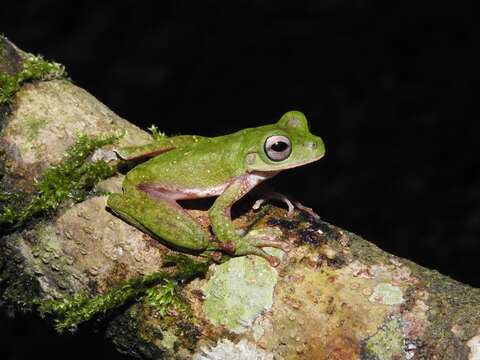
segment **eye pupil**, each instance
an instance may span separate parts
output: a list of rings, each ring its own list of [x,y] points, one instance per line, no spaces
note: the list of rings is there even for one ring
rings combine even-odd
[[[282,141],[278,141],[273,144],[272,143],[271,149],[277,152],[281,152],[285,151],[288,147],[288,144]]]

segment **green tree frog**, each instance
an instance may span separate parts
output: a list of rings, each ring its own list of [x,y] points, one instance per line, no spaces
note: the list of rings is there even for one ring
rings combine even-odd
[[[162,136],[151,143],[143,146],[123,148],[115,151],[120,158],[126,160],[142,158],[149,159],[138,165],[127,173],[123,183],[123,194],[110,194],[107,203],[108,207],[117,215],[138,228],[175,247],[192,252],[218,255],[224,252],[234,256],[253,254],[266,258],[273,267],[279,265],[279,259],[264,251],[263,247],[275,247],[287,250],[289,245],[272,236],[241,234],[234,226],[230,213],[232,205],[257,185],[282,171],[319,160],[325,153],[324,144],[321,138],[310,133],[306,117],[299,111],[290,111],[283,115],[277,123],[243,130],[228,135],[210,138],[192,135],[181,135],[172,137]],[[213,234],[179,205],[178,200],[203,198],[217,197],[207,213]],[[291,208],[292,204],[283,198]]]

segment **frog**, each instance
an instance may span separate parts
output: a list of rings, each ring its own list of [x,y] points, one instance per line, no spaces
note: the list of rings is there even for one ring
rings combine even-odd
[[[171,247],[178,250],[208,256],[218,260],[224,254],[231,256],[257,255],[265,259],[274,267],[278,266],[280,259],[270,254],[265,248],[279,248],[287,253],[291,246],[275,234],[267,232],[244,233],[235,227],[231,213],[232,206],[254,188],[283,171],[315,162],[325,155],[325,147],[322,138],[311,133],[305,115],[299,111],[288,111],[276,123],[245,129],[223,136],[207,137],[196,135],[180,135],[169,137],[163,134],[150,143],[144,145],[113,149],[122,161],[143,161],[127,172],[122,185],[122,193],[111,193],[107,200],[107,207],[120,218]],[[210,224],[208,228],[179,204],[180,200],[215,197],[207,213]],[[277,198],[287,203],[290,216],[295,206],[305,210],[311,210],[297,202],[292,203],[286,196],[273,192],[270,197]]]

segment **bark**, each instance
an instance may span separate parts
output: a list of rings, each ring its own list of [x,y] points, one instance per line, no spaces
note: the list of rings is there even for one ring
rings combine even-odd
[[[293,246],[289,253],[280,253],[282,261],[278,268],[272,268],[265,260],[253,256],[233,258],[221,264],[210,264],[207,274],[187,283],[174,282],[175,293],[182,303],[165,308],[158,307],[159,299],[147,291],[135,293],[134,298],[92,319],[120,351],[146,358],[217,359],[480,359],[480,291],[402,258],[387,253],[360,237],[320,220],[316,221],[299,212],[289,219],[285,210],[267,205],[259,211],[247,211],[237,221],[237,226],[248,226],[253,229],[276,228]],[[0,304],[11,312],[28,310],[37,311],[50,299],[68,299],[79,294],[101,298],[137,279],[163,270],[165,256],[176,252],[111,214],[105,207],[106,197],[101,191],[120,191],[122,174],[97,183],[95,190],[82,202],[66,201],[56,211],[38,214],[16,226],[3,225],[0,246]],[[48,169],[61,163],[66,150],[74,144],[78,132],[93,136],[112,134],[120,129],[128,132],[119,141],[119,146],[138,145],[150,141],[150,135],[115,114],[87,92],[61,77],[44,77],[23,81],[8,102],[0,106],[0,192],[22,191],[27,196],[36,191],[34,183]],[[22,71],[22,65],[28,56],[5,39],[0,37],[0,74],[12,76]],[[152,288],[166,289],[164,284],[152,284]]]

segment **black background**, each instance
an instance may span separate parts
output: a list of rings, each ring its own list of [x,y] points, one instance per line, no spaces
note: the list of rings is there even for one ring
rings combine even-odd
[[[474,34],[474,11],[450,1],[385,2],[381,1],[155,1],[91,2],[17,1],[15,6],[0,4],[0,30],[21,48],[65,64],[73,81],[93,94],[121,116],[143,127],[155,124],[168,134],[185,133],[213,136],[276,121],[283,112],[296,108],[307,115],[313,132],[325,139],[327,154],[320,162],[281,174],[270,182],[275,188],[291,193],[318,212],[326,220],[363,236],[388,251],[439,271],[472,286],[480,286],[478,266],[480,255],[480,158],[478,150],[477,111],[473,108]],[[42,322],[28,317],[14,321],[2,315],[0,319],[0,358],[5,359],[28,359],[34,355],[51,359],[97,357],[123,358],[87,330],[75,336],[58,336]]]

